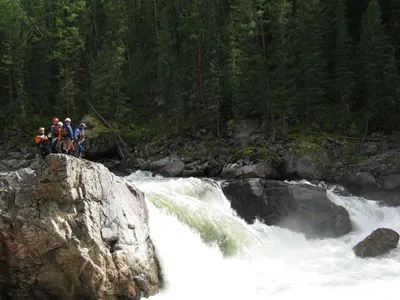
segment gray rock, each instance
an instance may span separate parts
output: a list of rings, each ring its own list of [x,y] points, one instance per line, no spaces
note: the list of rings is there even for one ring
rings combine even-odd
[[[160,168],[160,173],[165,176],[173,177],[174,176],[178,176],[182,175],[182,171],[184,170],[185,166],[185,165],[181,160],[177,160],[175,161],[171,161],[168,165],[161,169]]]
[[[231,163],[226,164],[223,169],[221,173],[221,177],[226,178],[262,178],[260,179],[269,178],[276,178],[278,175],[277,171],[273,168],[270,161],[265,161],[255,164],[244,164],[243,162]]]
[[[161,175],[169,177],[178,176],[182,175],[183,169],[184,171],[185,165],[181,159],[175,156],[169,156],[167,157],[166,157],[151,163],[151,169],[156,172],[161,174]]]
[[[0,176],[1,187],[0,198],[0,256],[1,263],[0,282],[0,292],[8,294],[11,299],[123,299],[134,291],[142,295],[151,295],[158,292],[160,284],[160,271],[148,227],[148,214],[143,193],[121,178],[109,172],[103,165],[60,154],[50,154],[38,170],[24,169]],[[139,275],[146,284],[137,285],[135,277]]]
[[[350,232],[351,228],[350,218],[348,212],[342,207],[336,205],[329,200],[326,195],[326,190],[313,186],[305,184],[297,184],[295,185],[277,181],[256,179],[245,179],[223,182],[222,187],[223,191],[231,203],[232,208],[236,210],[240,216],[251,224],[256,218],[269,225],[275,225],[291,229],[292,230],[302,232],[309,237],[334,237],[341,236]]]
[[[388,190],[392,190],[398,188],[400,188],[400,174],[394,174],[387,176],[383,178],[383,184],[384,188]]]
[[[376,184],[376,180],[375,178],[372,174],[365,172],[359,172],[355,174],[355,181],[360,184],[363,185],[374,185]]]
[[[252,120],[241,120],[235,127],[232,134],[235,142],[239,145],[244,146],[254,139],[257,131],[260,127],[260,126],[256,121]]]
[[[362,257],[373,257],[381,255],[387,252],[392,249],[396,248],[399,240],[399,234],[395,231],[391,229],[385,228],[379,228],[374,230],[370,235],[353,247],[353,250],[357,256]]]
[[[322,153],[314,158],[306,154],[300,152],[298,153],[290,154],[285,157],[283,165],[281,169],[282,177],[285,178],[298,178],[311,180],[315,180],[323,179],[325,174],[325,164],[328,159],[324,153]]]
[[[36,161],[37,160],[31,159],[24,159],[20,158],[20,159],[13,158],[11,159],[0,160],[0,171],[13,171],[17,170],[21,168],[25,168],[31,166],[32,163]]]
[[[170,157],[168,156],[161,159],[155,161],[151,163],[151,166],[154,168],[162,168],[168,165],[171,161],[179,159],[176,157]]]
[[[122,152],[120,143],[119,143],[117,138],[114,134],[110,133],[103,133],[90,138],[86,138],[85,145],[85,157],[92,160],[95,160],[107,158],[112,158],[123,159],[124,155]],[[89,135],[91,130],[92,131],[95,129],[87,130]]]
[[[278,174],[274,167],[272,166],[270,161],[263,161],[263,162],[256,164],[254,164],[246,165],[241,168],[242,170],[242,178],[255,178],[253,177],[262,178],[274,178],[278,177]]]
[[[242,166],[240,164],[236,163],[229,163],[225,165],[224,166],[221,172],[221,177],[226,178],[238,178],[242,174],[241,169]]]

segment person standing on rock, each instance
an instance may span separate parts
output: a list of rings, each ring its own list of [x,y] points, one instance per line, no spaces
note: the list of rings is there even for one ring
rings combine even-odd
[[[40,127],[39,129],[39,133],[35,138],[35,142],[38,146],[39,152],[41,158],[45,158],[50,152],[50,143],[48,138],[45,134],[45,130],[44,127]]]
[[[57,142],[59,129],[58,126],[59,119],[56,117],[54,117],[52,121],[53,121],[53,124],[51,125],[50,132],[51,136],[48,137],[51,138],[52,153],[56,153],[56,149],[55,147]]]
[[[82,158],[84,154],[84,148],[85,134],[86,124],[82,122],[76,130],[75,129],[74,136],[75,156],[79,158]]]
[[[54,152],[57,153],[61,153],[62,151],[61,146],[62,148],[62,130],[63,124],[62,122],[58,122],[56,127],[57,133],[56,135],[57,137],[54,143]]]
[[[74,136],[73,131],[71,125],[71,119],[69,118],[65,118],[64,123],[62,130],[62,137],[64,144],[62,149],[64,153],[72,155],[74,154],[73,140]]]

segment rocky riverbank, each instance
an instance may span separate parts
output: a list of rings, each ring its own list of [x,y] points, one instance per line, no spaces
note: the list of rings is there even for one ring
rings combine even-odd
[[[378,200],[383,200],[386,205],[400,205],[400,136],[373,134],[364,140],[345,137],[333,137],[314,132],[300,139],[280,138],[270,139],[250,130],[246,133],[238,133],[226,138],[218,139],[205,135],[195,139],[180,138],[142,145],[138,145],[127,160],[109,167],[119,170],[130,169],[147,170],[167,176],[233,178],[237,179],[256,178],[271,180],[294,180],[305,179],[311,181],[323,181],[330,184],[339,184],[345,187],[350,193]]]
[[[218,138],[205,130],[200,131],[195,137],[169,137],[154,139],[150,141],[137,141],[129,146],[122,144],[119,138],[109,133],[96,133],[96,127],[89,124],[87,147],[87,158],[101,162],[115,172],[130,172],[134,170],[147,170],[167,176],[229,178],[243,179],[248,178],[257,178],[271,180],[290,180],[305,179],[311,181],[324,181],[330,184],[340,184],[353,194],[367,196],[371,199],[384,200],[387,205],[400,205],[400,134],[384,135],[374,133],[363,140],[349,137],[328,135],[315,129],[285,137],[271,136],[259,124],[252,122],[242,122],[234,127],[226,137]],[[0,146],[0,171],[14,170],[35,163],[36,150],[32,144],[24,147],[15,147],[13,143],[7,142]]]

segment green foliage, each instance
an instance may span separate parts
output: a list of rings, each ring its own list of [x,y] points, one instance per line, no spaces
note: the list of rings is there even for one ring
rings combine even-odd
[[[253,160],[274,160],[276,159],[275,154],[271,151],[264,147],[260,147],[252,146],[250,147],[246,147],[236,150],[233,155],[236,160],[250,158]]]
[[[77,114],[77,107],[76,103],[78,95],[77,78],[77,74],[79,66],[79,59],[85,45],[85,39],[82,19],[86,11],[86,0],[80,0],[72,1],[66,0],[54,1],[54,6],[51,15],[53,19],[52,26],[48,32],[49,37],[54,44],[54,47],[51,52],[51,59],[57,62],[59,66],[58,74],[60,81],[59,92],[56,96],[56,102],[65,106],[65,113],[75,118]]]
[[[359,66],[362,71],[360,79],[363,84],[363,96],[361,100],[363,105],[362,114],[367,124],[374,129],[384,127],[386,122],[390,121],[391,115],[391,111],[398,109],[398,102],[394,100],[395,96],[395,89],[392,85],[397,83],[398,79],[392,48],[385,33],[382,28],[380,9],[377,0],[371,0],[366,11],[363,16],[362,21],[362,30],[358,50],[359,56]]]
[[[2,107],[0,114],[0,127],[11,125],[17,126],[17,122],[12,122],[14,116],[19,119],[23,119],[26,115],[26,90],[24,82],[24,73],[25,63],[24,59],[27,54],[29,37],[29,32],[24,24],[26,20],[26,14],[18,1],[14,0],[2,0],[0,3],[0,81],[2,86],[0,89],[0,104]]]
[[[92,101],[103,116],[104,115],[107,119],[112,119],[116,120],[123,119],[129,114],[129,110],[127,107],[127,97],[126,97],[123,89],[126,85],[123,74],[123,66],[126,60],[125,57],[126,48],[122,41],[114,41],[110,44],[106,44],[102,50],[98,54],[93,67],[92,93],[93,99]]]
[[[252,147],[247,147],[242,149],[241,149],[235,152],[234,157],[237,159],[242,159],[248,157],[252,155],[256,152],[256,148]]]
[[[344,0],[340,0],[338,4],[335,0],[334,7],[334,23],[336,36],[335,37],[335,47],[332,52],[333,58],[333,75],[331,83],[331,91],[333,98],[332,106],[337,108],[339,115],[339,120],[334,120],[334,123],[328,127],[334,129],[338,128],[342,130],[348,126],[351,118],[351,100],[354,96],[355,86],[355,78],[351,61],[351,54],[352,46],[350,37],[348,31],[348,26],[346,18],[346,3]]]
[[[129,127],[122,129],[120,133],[122,137],[125,141],[129,143],[148,142],[152,140],[155,137],[159,135],[158,128],[156,128],[152,126],[129,126]]]
[[[132,140],[149,139],[156,134],[196,135],[203,127],[220,137],[231,130],[230,120],[240,120],[246,118],[259,118],[271,132],[286,135],[290,126],[308,126],[315,123],[321,130],[338,131],[360,136],[363,132],[400,130],[400,65],[398,60],[400,52],[400,5],[395,1],[362,0],[357,2],[346,0],[320,0],[276,1],[270,0],[160,1],[40,0],[0,0],[0,125],[1,129],[39,121],[54,116],[68,116],[75,120],[87,113],[91,103],[103,117],[123,128],[132,123],[139,129],[128,130],[122,133]]]

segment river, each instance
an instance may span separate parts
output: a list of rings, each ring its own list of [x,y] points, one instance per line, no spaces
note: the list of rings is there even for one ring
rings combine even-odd
[[[149,209],[149,220],[150,232],[163,272],[165,283],[160,293],[150,298],[152,300],[219,300],[316,299],[332,298],[353,299],[398,299],[400,283],[400,249],[398,248],[378,258],[360,259],[353,254],[352,247],[367,236],[376,228],[387,227],[400,232],[400,207],[382,207],[375,201],[353,196],[341,196],[332,190],[327,190],[327,196],[333,202],[344,207],[348,210],[354,228],[352,232],[340,238],[306,239],[304,235],[274,226],[268,226],[258,222],[251,225],[247,224],[232,210],[217,181],[209,179],[187,178],[165,178],[145,172],[136,172],[124,178],[134,183],[144,193]]]

